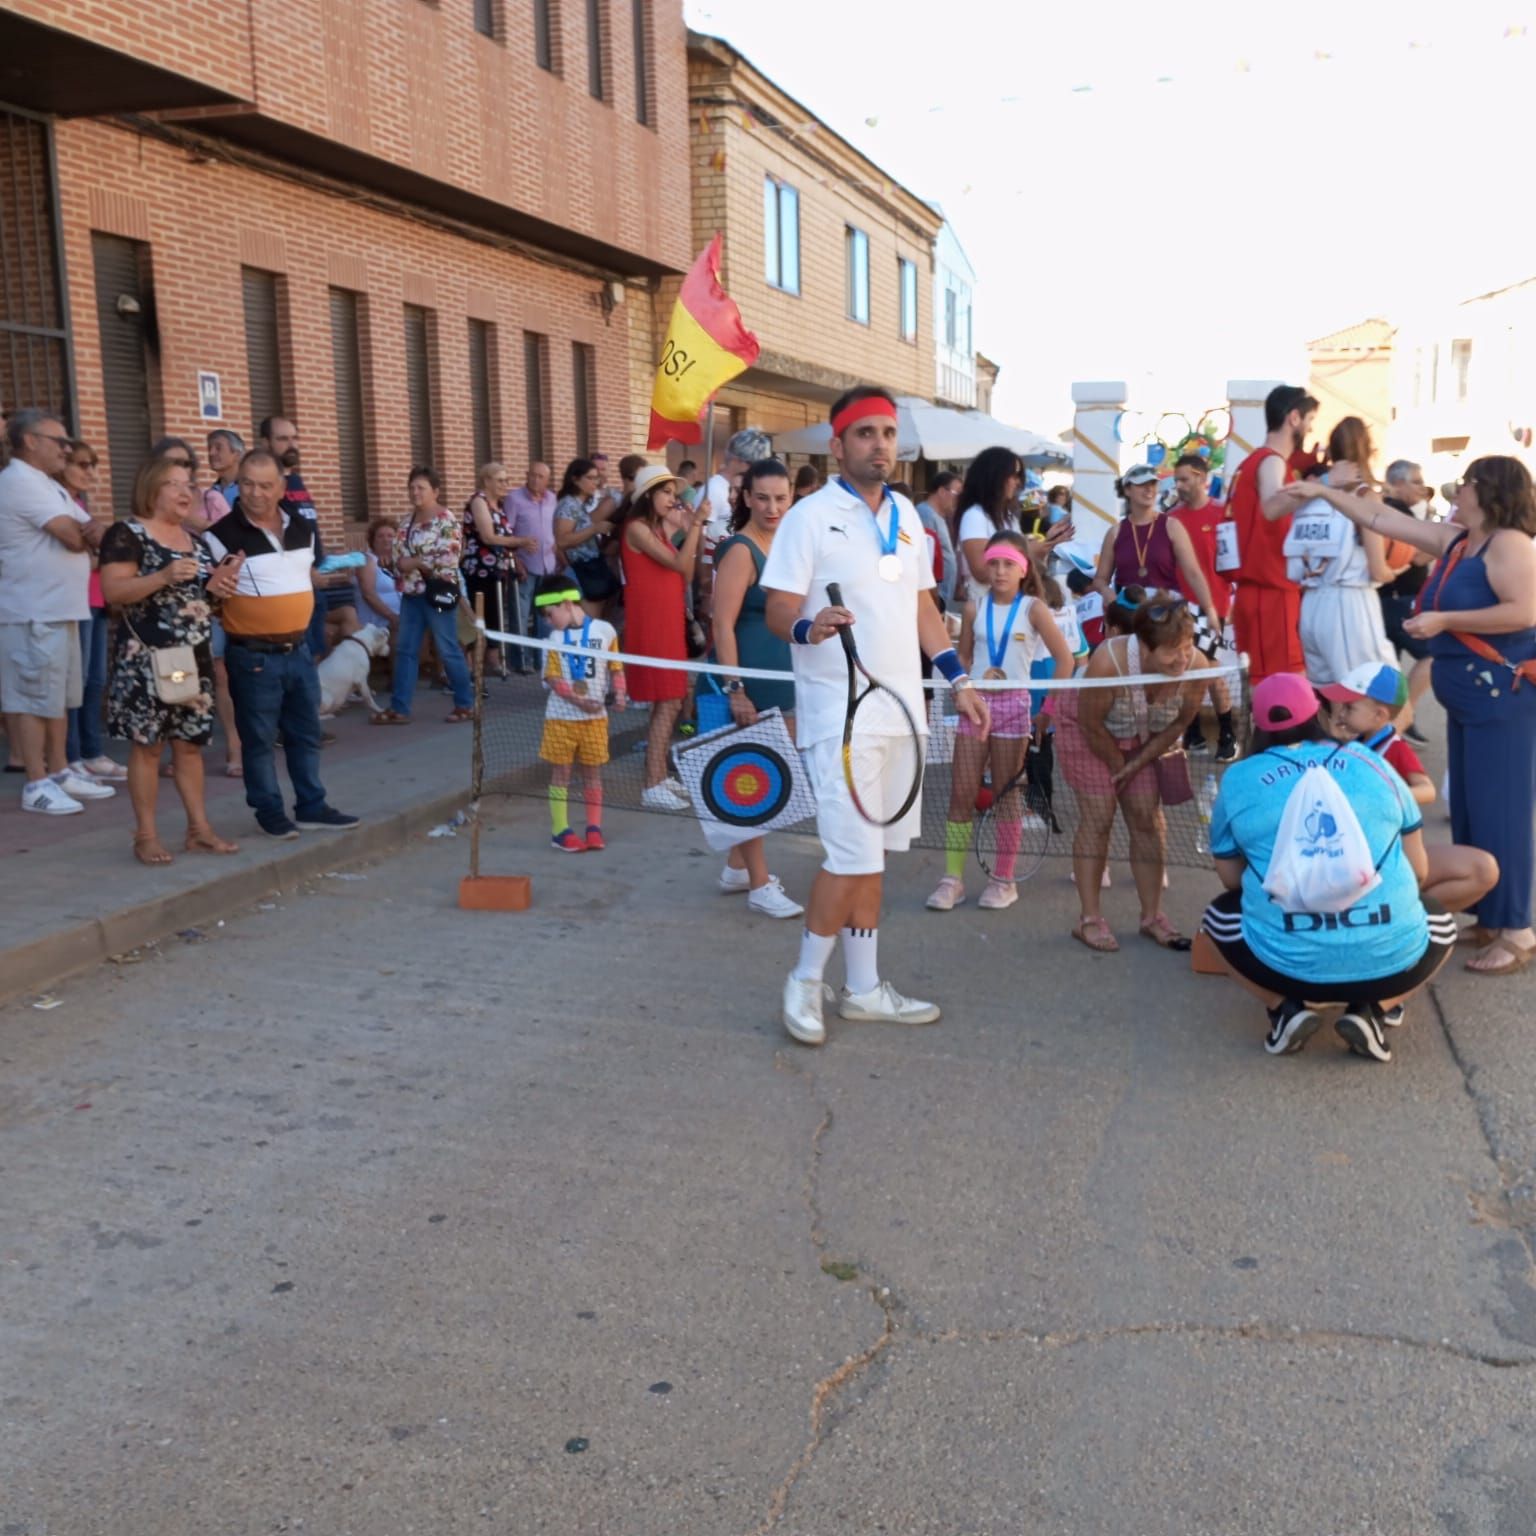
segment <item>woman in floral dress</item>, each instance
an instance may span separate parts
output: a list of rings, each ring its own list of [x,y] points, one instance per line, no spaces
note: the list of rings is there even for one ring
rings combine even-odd
[[[218,836],[209,823],[205,806],[202,750],[211,738],[214,710],[210,598],[229,595],[239,568],[231,562],[215,571],[207,545],[185,525],[196,504],[189,469],[164,457],[148,463],[137,477],[132,517],[110,527],[99,550],[102,596],[118,613],[114,645],[114,667],[108,693],[107,722],[111,735],[129,742],[128,787],[136,822],[132,849],[142,864],[163,865],[173,861],[155,830],[159,759],[166,741],[172,748],[172,776],[187,816],[186,850],[219,854],[234,854],[238,846]],[[167,705],[157,694],[151,651],[172,646],[193,647],[200,689],[189,703]]]
[[[395,543],[395,572],[401,597],[391,707],[372,717],[372,724],[395,725],[408,723],[418,677],[422,636],[430,632],[452,687],[454,708],[445,718],[450,724],[473,721],[473,686],[466,658],[457,636],[457,608],[461,598],[460,569],[463,547],[461,519],[440,505],[441,479],[433,468],[418,465],[409,472],[408,489],[413,511]]]

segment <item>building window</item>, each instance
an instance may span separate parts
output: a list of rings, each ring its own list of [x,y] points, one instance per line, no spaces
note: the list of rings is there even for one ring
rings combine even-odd
[[[965,308],[964,348],[965,354],[969,358],[973,353],[972,318],[973,312],[972,305],[968,302]]]
[[[1431,357],[1430,388],[1430,401],[1432,405],[1438,403],[1438,391],[1440,356],[1440,345],[1437,341],[1433,346]]]
[[[560,73],[560,60],[555,8],[559,0],[532,0],[534,25],[535,59],[537,66],[555,74]]]
[[[438,467],[435,444],[430,335],[432,316],[424,307],[404,305],[405,339],[405,365],[410,443],[413,464]]]
[[[797,190],[769,176],[764,182],[764,220],[765,278],[770,285],[793,294],[800,293],[800,238]]]
[[[861,324],[869,324],[869,246],[867,234],[849,225],[846,230],[848,317]]]
[[[338,467],[344,516],[356,521],[366,521],[370,515],[367,474],[360,298],[355,292],[334,288],[329,290],[333,368],[333,385],[337,423]]]
[[[473,9],[473,17],[475,30],[487,38],[495,39],[499,38],[498,15],[500,0],[474,0]]]
[[[898,284],[900,304],[900,336],[903,341],[916,341],[918,329],[918,297],[916,264],[911,260],[898,258]]]
[[[637,123],[648,126],[653,125],[651,70],[650,24],[652,0],[631,0],[635,75],[635,112]]]
[[[551,454],[547,433],[548,412],[546,408],[547,370],[545,366],[547,339],[539,334],[525,331],[523,335],[525,392],[527,407],[527,426],[528,454],[530,461],[549,461]]]
[[[958,297],[954,288],[945,288],[945,345],[953,350],[957,344],[957,301]]]
[[[601,101],[610,100],[606,82],[607,67],[606,0],[586,0],[588,67],[588,89],[592,98]]]
[[[575,341],[572,345],[574,420],[576,439],[575,451],[578,456],[590,456],[595,449],[596,385],[594,349],[589,345]]]
[[[274,274],[242,266],[241,273],[251,419],[253,428],[266,418],[282,415],[286,408],[283,383],[279,323],[278,279]]]
[[[1473,344],[1471,339],[1462,338],[1453,340],[1451,346],[1451,363],[1455,379],[1456,397],[1457,401],[1466,401],[1469,393],[1469,371]]]
[[[476,475],[482,466],[494,460],[495,427],[497,415],[495,392],[495,381],[497,377],[494,327],[488,322],[472,319],[468,323],[469,345],[469,370],[473,443]]]

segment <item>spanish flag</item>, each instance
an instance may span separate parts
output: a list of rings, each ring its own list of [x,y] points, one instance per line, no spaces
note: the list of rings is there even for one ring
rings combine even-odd
[[[699,257],[683,281],[655,371],[648,448],[655,451],[671,440],[693,445],[702,441],[701,417],[713,394],[757,360],[760,348],[756,337],[746,329],[736,305],[723,291],[718,278],[722,239],[718,231],[709,246]]]

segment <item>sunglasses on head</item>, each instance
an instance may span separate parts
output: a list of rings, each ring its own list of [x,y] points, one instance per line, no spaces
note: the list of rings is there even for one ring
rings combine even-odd
[[[1143,605],[1138,611],[1145,612],[1153,623],[1162,623],[1189,606],[1186,599],[1180,598],[1169,602],[1162,602]]]

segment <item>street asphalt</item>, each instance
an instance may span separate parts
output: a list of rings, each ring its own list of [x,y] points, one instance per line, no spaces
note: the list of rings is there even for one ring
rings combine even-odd
[[[1475,979],[1455,968],[1411,1009],[1389,1067],[1350,1057],[1328,1028],[1297,1058],[1268,1059],[1257,1004],[1135,936],[1135,903],[1123,871],[1105,904],[1125,949],[1097,957],[1067,938],[1075,905],[1061,865],[1047,863],[1011,912],[924,912],[937,854],[896,860],[882,930],[883,972],[946,1010],[936,1027],[837,1025],[820,1052],[789,1042],[776,1017],[799,926],[757,918],[713,886],[717,866],[686,819],[616,814],[605,855],[557,855],[538,801],[492,804],[484,869],[534,876],[533,910],[505,916],[456,909],[464,840],[414,838],[399,855],[309,883],[57,985],[48,1012],[23,996],[0,1009],[0,1536],[446,1536],[477,1532],[612,1536],[1343,1536],[1528,1536],[1536,1527],[1536,1055],[1525,1049],[1536,981]],[[802,896],[817,861],[807,840],[780,839],[773,865]],[[1192,927],[1211,877],[1178,869],[1168,910]]]

